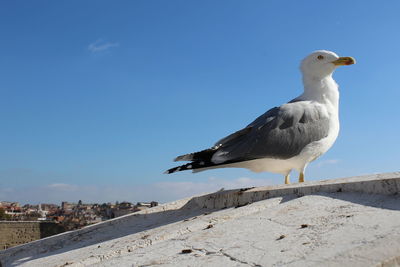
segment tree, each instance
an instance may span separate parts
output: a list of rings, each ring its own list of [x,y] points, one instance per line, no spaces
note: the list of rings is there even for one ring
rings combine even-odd
[[[2,208],[0,208],[0,220],[7,220],[11,219],[11,216],[5,213],[5,210]]]

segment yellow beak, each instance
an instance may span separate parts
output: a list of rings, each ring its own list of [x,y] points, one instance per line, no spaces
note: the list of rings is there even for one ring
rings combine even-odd
[[[336,60],[331,62],[335,65],[338,66],[348,65],[351,65],[356,63],[355,59],[352,57],[341,57]]]

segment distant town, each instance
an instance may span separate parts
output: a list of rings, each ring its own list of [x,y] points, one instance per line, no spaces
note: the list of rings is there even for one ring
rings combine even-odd
[[[128,202],[123,202],[96,204],[85,204],[80,200],[76,203],[66,202],[62,202],[60,206],[53,204],[45,204],[33,205],[27,204],[22,206],[17,202],[0,201],[0,220],[15,221],[50,221],[58,223],[63,226],[67,230],[71,230],[80,228],[87,225],[103,221],[156,206],[158,205],[158,202],[139,202],[135,204]]]
[[[78,229],[88,225],[100,222],[153,207],[158,206],[158,202],[154,201],[148,202],[138,202],[134,204],[126,201],[122,202],[97,204],[87,204],[80,200],[76,203],[66,202],[62,202],[60,206],[53,204],[42,204],[34,205],[28,204],[21,206],[18,202],[0,201],[0,250],[63,232]]]

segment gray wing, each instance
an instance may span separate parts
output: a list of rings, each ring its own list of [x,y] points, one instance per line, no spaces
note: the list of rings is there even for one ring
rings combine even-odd
[[[317,141],[327,136],[329,131],[329,118],[322,106],[303,101],[289,103],[269,110],[243,129],[218,141],[215,146],[217,149],[212,158],[212,162],[216,163],[233,162],[243,161],[262,158],[270,158],[287,159],[299,154],[302,149],[311,142]]]

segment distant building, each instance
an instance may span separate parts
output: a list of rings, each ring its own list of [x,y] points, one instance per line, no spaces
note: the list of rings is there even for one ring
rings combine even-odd
[[[0,202],[0,207],[13,206],[20,207],[20,204],[17,202],[1,201]]]
[[[61,209],[65,211],[72,211],[77,205],[78,204],[66,202],[62,202],[61,205]]]
[[[150,202],[139,202],[135,205],[129,202],[123,201],[125,202],[118,203],[117,202],[115,206],[108,206],[106,214],[111,218],[119,217],[124,215],[139,211],[159,205],[157,204],[159,203],[154,201]]]
[[[158,202],[154,201],[150,202],[137,202],[137,204],[135,206],[136,211],[138,211],[153,207],[158,206]]]
[[[42,210],[47,211],[51,211],[56,210],[60,207],[54,204],[41,204],[38,206],[40,206]]]

